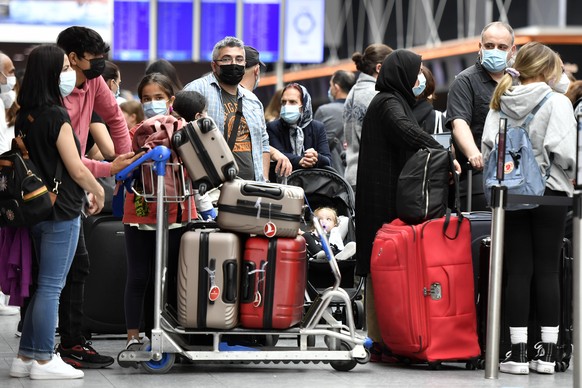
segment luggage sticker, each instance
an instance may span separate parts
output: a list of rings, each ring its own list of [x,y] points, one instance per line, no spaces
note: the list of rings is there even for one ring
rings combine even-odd
[[[275,236],[277,232],[277,228],[275,224],[271,220],[271,203],[269,203],[268,220],[268,221],[264,226],[263,231],[265,236],[269,238],[271,238]],[[256,218],[260,220],[261,214],[261,207],[262,197],[258,197],[255,206],[257,209],[257,214]]]
[[[208,292],[208,297],[211,302],[215,302],[220,296],[220,288],[216,285],[215,280],[215,270],[212,270],[207,267],[203,268],[206,270],[209,275],[210,285],[209,294]]]

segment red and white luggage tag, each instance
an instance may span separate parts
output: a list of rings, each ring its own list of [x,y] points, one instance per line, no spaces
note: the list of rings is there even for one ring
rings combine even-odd
[[[271,202],[269,202],[268,222],[264,225],[263,230],[265,236],[269,238],[271,238],[275,236],[277,232],[277,227],[275,223],[271,221]],[[262,197],[258,197],[255,206],[257,209],[257,219],[261,219],[261,207]]]
[[[214,303],[220,296],[220,288],[216,285],[215,280],[215,270],[212,270],[207,267],[203,268],[206,270],[209,275],[210,285],[209,291],[208,293],[208,297],[211,303]]]

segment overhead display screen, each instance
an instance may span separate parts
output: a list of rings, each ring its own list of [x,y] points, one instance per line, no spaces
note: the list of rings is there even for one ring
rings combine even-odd
[[[192,0],[158,0],[157,51],[159,57],[171,61],[188,61],[192,59],[193,47],[193,4]]]
[[[114,8],[113,59],[125,61],[145,61],[149,59],[149,0],[114,0]]]
[[[253,47],[259,51],[262,62],[276,62],[278,59],[279,37],[279,28],[280,0],[245,0],[243,8],[244,12],[243,40],[245,44]]]
[[[212,61],[212,51],[215,44],[226,36],[236,36],[236,0],[201,0],[200,31],[200,56],[201,60]]]

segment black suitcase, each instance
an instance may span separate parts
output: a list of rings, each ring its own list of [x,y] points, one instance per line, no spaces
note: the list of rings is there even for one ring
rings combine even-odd
[[[564,238],[562,249],[560,271],[561,311],[558,342],[557,347],[558,351],[555,370],[559,372],[565,371],[569,368],[573,347],[573,253],[570,240]],[[479,339],[484,359],[486,338],[487,307],[489,272],[490,238],[482,240],[481,251],[481,264],[479,281],[480,299],[477,306]],[[532,283],[530,312],[528,328],[528,359],[532,358],[537,354],[533,346],[542,339],[536,315],[535,300],[535,290]],[[509,328],[504,319],[508,312],[506,306],[502,301],[501,313],[500,360],[505,358],[506,352],[510,350],[511,346]],[[505,288],[505,276],[502,283]]]
[[[97,215],[86,218],[83,223],[84,235],[91,265],[85,286],[84,303],[83,331],[88,338],[92,333],[103,334],[119,334],[126,333],[124,310],[124,296],[126,280],[126,258],[124,228],[120,218],[109,215]]]
[[[470,221],[471,229],[471,246],[473,266],[475,290],[475,302],[478,303],[480,290],[477,286],[479,283],[479,277],[481,272],[480,265],[480,258],[481,252],[480,252],[482,240],[490,236],[491,232],[491,228],[492,212],[481,211],[479,212],[462,213]],[[486,264],[488,265],[488,259]],[[486,269],[488,272],[488,267]]]

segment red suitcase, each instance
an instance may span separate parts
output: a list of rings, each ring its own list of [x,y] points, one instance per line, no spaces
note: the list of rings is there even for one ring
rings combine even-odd
[[[452,216],[447,222],[446,217],[435,219],[414,226],[406,225],[400,219],[384,225],[377,233],[374,243],[371,260],[371,270],[378,321],[383,340],[393,354],[413,361],[432,362],[475,359],[480,355],[476,326],[476,310],[473,297],[474,293],[471,247],[471,234],[469,220]]]
[[[303,312],[307,265],[306,260],[306,246],[304,238],[299,235],[295,238],[276,238],[252,237],[247,240],[244,251],[241,281],[242,285],[240,311],[240,323],[242,327],[258,329],[286,329],[300,322]]]

